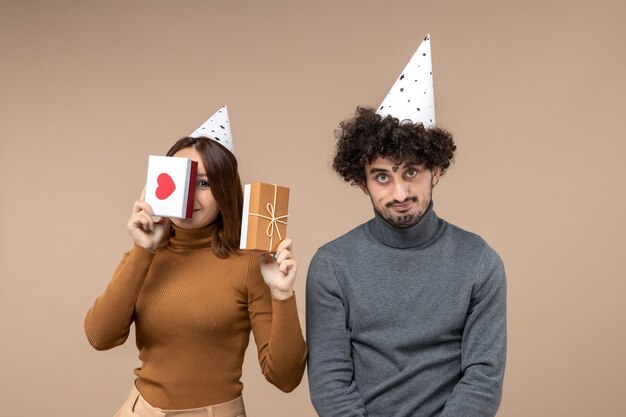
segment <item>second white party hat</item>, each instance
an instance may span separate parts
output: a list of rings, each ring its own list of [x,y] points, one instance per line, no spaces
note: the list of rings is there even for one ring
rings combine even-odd
[[[234,147],[228,114],[227,106],[223,106],[198,128],[188,136],[197,138],[200,137],[206,137],[219,143],[225,147],[235,156]]]
[[[426,128],[435,126],[435,109],[433,83],[430,35],[427,35],[377,110],[377,113],[384,117],[390,115],[400,120],[410,120],[414,123],[422,123]]]

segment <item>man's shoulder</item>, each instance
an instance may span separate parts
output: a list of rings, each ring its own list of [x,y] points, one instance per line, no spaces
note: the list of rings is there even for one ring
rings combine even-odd
[[[367,238],[364,230],[366,222],[364,223],[325,244],[318,248],[310,263],[307,276],[307,288],[312,288],[320,285],[337,286],[337,271],[342,270],[349,269],[352,262],[362,250]]]
[[[446,230],[450,238],[456,241],[472,245],[479,245],[477,246],[487,245],[486,241],[482,237],[476,233],[465,229],[461,227],[451,223],[444,220],[446,226]]]
[[[343,254],[352,250],[354,250],[356,244],[366,238],[365,233],[365,227],[366,223],[363,223],[340,236],[319,247],[314,257],[323,257],[339,253]]]
[[[446,231],[447,239],[455,245],[460,250],[464,252],[472,252],[481,257],[494,258],[500,258],[497,253],[482,236],[474,232],[469,231],[446,221]]]

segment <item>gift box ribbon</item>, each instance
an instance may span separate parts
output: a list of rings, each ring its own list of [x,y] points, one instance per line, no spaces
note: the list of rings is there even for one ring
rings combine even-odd
[[[269,223],[266,229],[266,235],[270,240],[269,247],[268,251],[272,251],[273,240],[274,234],[275,229],[279,239],[282,240],[282,236],[278,227],[278,223],[285,224],[286,226],[287,222],[280,219],[286,219],[289,215],[285,215],[276,217],[275,215],[275,211],[277,195],[277,185],[273,183],[274,187],[274,194],[273,203],[267,203],[265,207],[267,212],[270,215],[268,216],[258,213],[249,213],[249,215],[258,217],[269,220]]]

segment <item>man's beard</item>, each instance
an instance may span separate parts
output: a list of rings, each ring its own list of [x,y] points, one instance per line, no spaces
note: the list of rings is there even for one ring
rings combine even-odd
[[[390,224],[395,227],[400,228],[405,228],[410,227],[416,224],[420,221],[423,216],[424,212],[420,212],[412,214],[402,215],[397,216],[388,214],[386,215],[381,214],[382,217]]]
[[[410,227],[418,223],[423,216],[425,211],[418,211],[417,213],[407,214],[395,215],[388,211],[384,213],[379,213],[383,219],[393,226],[399,228],[405,228]],[[400,203],[399,201],[394,200],[385,204],[385,208],[389,209],[395,204]],[[415,203],[417,202],[417,197],[413,196],[406,198],[403,202],[411,201]]]

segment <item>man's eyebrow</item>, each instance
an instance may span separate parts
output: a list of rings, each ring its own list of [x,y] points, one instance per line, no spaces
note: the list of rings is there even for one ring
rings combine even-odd
[[[411,168],[423,168],[423,163],[415,162],[410,162],[403,164],[402,168],[406,169]]]
[[[369,174],[382,173],[388,173],[389,171],[389,170],[382,168],[373,167],[369,170]]]

